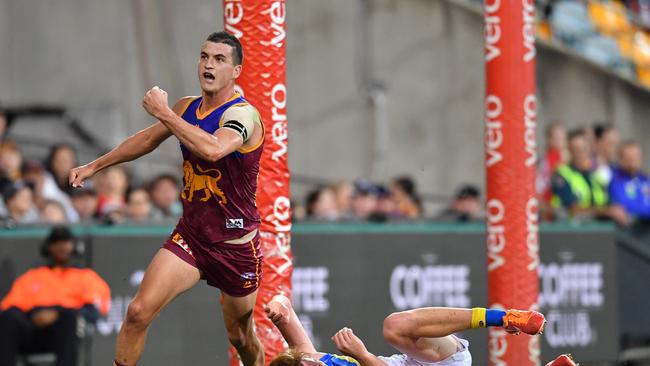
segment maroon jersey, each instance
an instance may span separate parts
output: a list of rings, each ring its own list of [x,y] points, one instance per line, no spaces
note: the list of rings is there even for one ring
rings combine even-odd
[[[184,211],[176,229],[184,237],[191,237],[204,243],[216,243],[240,238],[259,227],[260,219],[256,204],[256,195],[259,163],[263,148],[263,136],[260,142],[247,150],[242,148],[215,162],[202,160],[181,144],[181,150],[183,158],[183,188],[181,196]],[[222,115],[230,107],[250,104],[240,94],[236,94],[224,104],[201,115],[198,110],[203,97],[195,98],[188,103],[181,116],[186,122],[199,127],[208,133],[212,134],[223,125]]]

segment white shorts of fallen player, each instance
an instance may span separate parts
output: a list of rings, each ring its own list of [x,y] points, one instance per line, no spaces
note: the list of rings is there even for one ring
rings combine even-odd
[[[389,366],[472,366],[472,358],[469,349],[469,342],[463,339],[457,338],[462,347],[458,351],[442,361],[434,362],[427,362],[419,361],[406,354],[398,354],[388,357],[380,357],[378,358]]]

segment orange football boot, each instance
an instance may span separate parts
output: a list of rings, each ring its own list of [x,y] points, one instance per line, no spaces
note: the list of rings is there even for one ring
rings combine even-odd
[[[543,332],[546,321],[544,315],[536,311],[528,311],[509,309],[511,310],[506,310],[506,314],[503,318],[503,327],[506,332],[514,334],[518,334],[521,332],[531,335],[537,335]]]
[[[554,360],[546,365],[547,366],[577,366],[579,365],[575,362],[570,354],[563,354],[559,356]]]

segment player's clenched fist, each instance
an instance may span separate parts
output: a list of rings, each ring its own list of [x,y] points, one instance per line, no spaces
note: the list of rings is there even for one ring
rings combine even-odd
[[[168,94],[162,89],[157,86],[152,87],[145,95],[143,99],[143,106],[146,111],[151,115],[159,119],[162,115],[170,110],[168,102]]]
[[[88,165],[84,165],[71,169],[69,176],[69,183],[73,188],[83,187],[85,180],[93,175],[94,171]]]
[[[350,356],[354,358],[363,358],[368,352],[363,342],[354,334],[352,329],[346,327],[340,330],[332,338],[332,339],[338,349],[346,355]]]

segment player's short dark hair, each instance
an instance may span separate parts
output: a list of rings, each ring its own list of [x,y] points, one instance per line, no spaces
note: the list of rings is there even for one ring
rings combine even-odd
[[[206,41],[217,43],[222,43],[231,46],[233,50],[233,61],[235,65],[241,65],[243,62],[243,49],[241,44],[238,38],[224,31],[214,32],[207,37]]]

